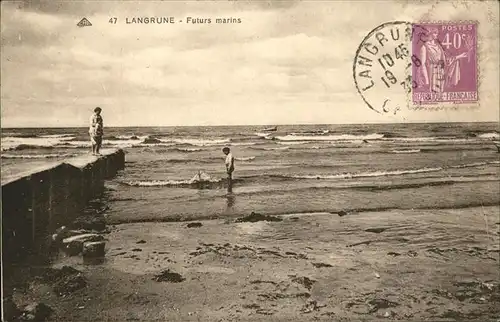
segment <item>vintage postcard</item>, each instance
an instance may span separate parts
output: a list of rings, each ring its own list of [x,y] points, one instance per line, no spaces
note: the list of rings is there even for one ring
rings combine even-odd
[[[499,1],[392,0],[320,1],[310,0],[40,1],[1,1],[1,169],[2,197],[2,319],[10,321],[500,321],[499,287],[500,198]]]

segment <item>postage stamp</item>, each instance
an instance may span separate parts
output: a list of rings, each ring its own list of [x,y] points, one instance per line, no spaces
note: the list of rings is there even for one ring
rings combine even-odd
[[[357,49],[353,65],[353,75],[356,89],[369,108],[381,114],[395,114],[403,108],[411,109],[445,107],[475,106],[479,102],[478,87],[477,26],[477,22],[462,21],[452,22],[430,22],[414,23],[403,21],[394,21],[379,25],[364,38]]]
[[[412,72],[412,81],[414,85],[412,97],[412,101],[415,105],[449,103],[460,104],[478,102],[477,43],[477,22],[440,22],[438,23],[419,23],[413,24],[412,50],[413,57]]]

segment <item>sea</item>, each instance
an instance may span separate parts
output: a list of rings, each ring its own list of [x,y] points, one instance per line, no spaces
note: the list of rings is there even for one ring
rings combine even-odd
[[[116,223],[211,218],[249,214],[253,212],[271,214],[324,212],[339,213],[351,213],[389,209],[446,209],[500,205],[500,153],[496,146],[500,140],[498,123],[413,123],[407,124],[295,125],[282,125],[275,128],[263,126],[140,127],[106,127],[102,148],[123,148],[126,153],[126,168],[115,178],[106,183],[105,197],[109,205],[109,220]],[[3,128],[1,135],[2,176],[83,154],[89,154],[90,144],[86,128]],[[221,152],[224,146],[230,147],[235,160],[233,193],[226,192],[225,155]]]

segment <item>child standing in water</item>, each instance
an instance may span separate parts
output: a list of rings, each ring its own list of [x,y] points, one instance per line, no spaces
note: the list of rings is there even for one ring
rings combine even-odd
[[[229,147],[224,147],[222,151],[226,156],[225,162],[226,170],[228,177],[228,193],[232,193],[232,174],[234,170],[234,158],[231,152]]]
[[[103,128],[103,120],[101,114],[102,109],[100,107],[96,107],[93,114],[90,119],[90,125],[89,132],[91,140],[92,146],[92,155],[98,155],[102,144]]]

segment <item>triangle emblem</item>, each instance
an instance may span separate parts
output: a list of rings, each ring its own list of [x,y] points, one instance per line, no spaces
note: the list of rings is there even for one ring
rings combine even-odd
[[[82,18],[84,19],[81,19],[79,23],[76,25],[79,27],[83,27],[92,26],[91,22],[86,18]]]

